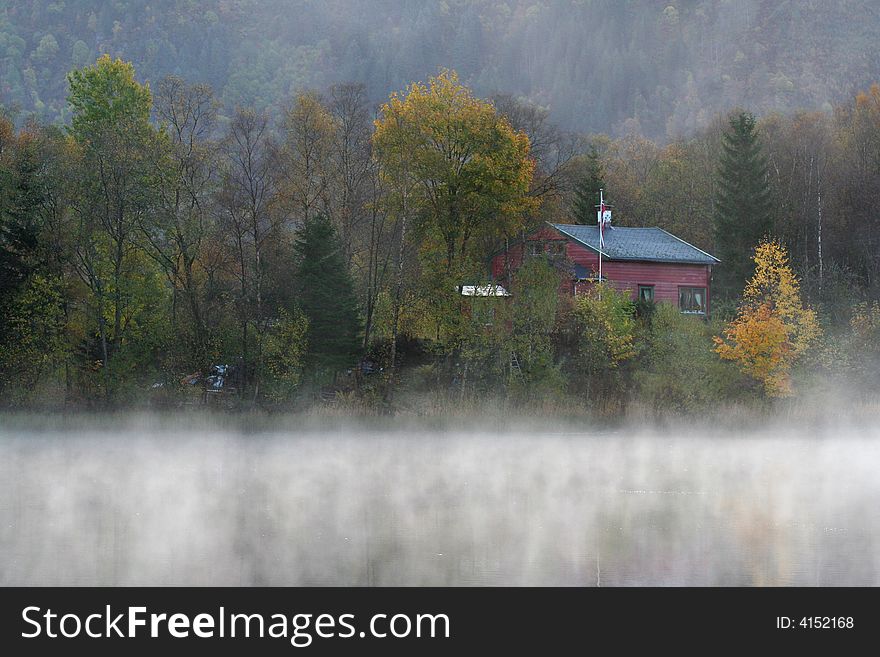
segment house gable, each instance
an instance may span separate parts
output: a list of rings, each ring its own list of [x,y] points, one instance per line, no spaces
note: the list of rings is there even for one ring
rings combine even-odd
[[[680,308],[680,300],[697,295],[702,301],[703,314],[708,311],[709,292],[712,265],[719,261],[711,255],[659,228],[637,228],[621,227],[607,230],[605,247],[602,251],[602,277],[617,289],[629,292],[634,299],[639,298],[641,288],[657,302],[668,302]],[[562,284],[559,292],[573,294],[586,291],[595,281],[599,266],[598,227],[548,223],[505,250],[493,255],[491,261],[491,275],[494,280],[510,284],[512,274],[528,256],[543,253],[564,260],[571,269],[571,275]],[[561,241],[565,246],[556,246]]]

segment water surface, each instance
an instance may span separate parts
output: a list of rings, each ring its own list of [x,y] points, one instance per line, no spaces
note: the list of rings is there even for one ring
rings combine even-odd
[[[19,424],[0,429],[0,585],[579,585],[880,585],[880,432],[872,426],[830,427],[824,430],[670,431],[662,433],[645,429],[480,430],[405,428],[297,429],[296,423],[248,435],[215,422],[188,426],[142,420],[119,426],[31,429]]]

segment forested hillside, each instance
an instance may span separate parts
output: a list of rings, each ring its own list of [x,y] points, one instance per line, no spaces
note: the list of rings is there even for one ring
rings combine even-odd
[[[663,409],[700,410],[722,402],[759,404],[814,388],[876,390],[880,359],[880,91],[874,33],[878,15],[868,2],[483,2],[181,0],[174,2],[0,2],[0,405],[185,404],[231,388],[231,405],[287,406],[345,399],[378,413],[398,409],[422,395],[455,405],[497,397],[539,404],[562,400],[618,413],[630,400]],[[721,259],[698,302],[676,306],[597,283],[588,294],[558,295],[572,263],[548,253],[504,276],[510,295],[475,294],[491,281],[487,261],[548,222],[593,223],[600,188],[613,206],[614,226],[657,226]]]
[[[436,73],[440,66],[452,68],[479,94],[509,93],[550,108],[552,119],[566,129],[619,135],[637,132],[654,139],[675,138],[706,126],[716,114],[741,105],[761,116],[772,110],[826,109],[880,78],[880,10],[872,0],[805,1],[751,0],[546,0],[129,0],[0,0],[0,104],[17,111],[19,121],[31,115],[43,122],[66,121],[66,73],[88,64],[105,52],[132,62],[142,78],[154,82],[169,74],[210,84],[225,106],[280,107],[299,90],[347,82],[363,83],[371,100],[378,102],[409,82]]]
[[[193,392],[235,389],[230,404],[290,405],[342,394],[373,411],[393,408],[409,395],[428,394],[455,404],[502,394],[509,400],[573,400],[577,407],[618,409],[631,398],[662,408],[694,410],[716,403],[791,396],[804,387],[846,380],[875,390],[880,359],[880,232],[876,213],[880,176],[880,86],[874,85],[827,112],[802,112],[759,119],[739,109],[689,138],[662,145],[637,135],[573,140],[556,128],[541,109],[506,96],[480,99],[449,69],[389,96],[376,115],[362,85],[346,84],[295,94],[279,115],[249,107],[224,108],[209,87],[169,75],[149,87],[139,82],[132,64],[106,56],[67,75],[69,121],[63,129],[30,120],[19,127],[0,115],[0,397],[2,404],[107,405],[147,402],[186,404]],[[639,300],[600,281],[586,294],[558,295],[570,263],[552,256],[535,257],[504,279],[511,298],[465,294],[465,287],[487,283],[487,259],[550,220],[591,223],[599,188],[609,191],[617,225],[658,226],[717,254],[711,315],[698,320],[668,303]]]

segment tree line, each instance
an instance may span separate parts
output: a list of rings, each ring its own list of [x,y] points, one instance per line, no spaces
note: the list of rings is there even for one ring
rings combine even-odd
[[[880,88],[874,87],[832,112],[756,118],[740,110],[691,138],[661,146],[634,135],[618,139],[566,133],[551,123],[546,111],[505,95],[481,100],[451,70],[407,87],[376,108],[360,84],[297,93],[278,116],[246,106],[223,112],[210,87],[170,76],[151,86],[138,82],[132,64],[104,56],[68,74],[69,123],[62,128],[31,122],[17,130],[8,117],[0,120],[0,381],[4,404],[122,404],[159,400],[173,404],[204,388],[221,365],[237,404],[300,405],[327,394],[377,408],[392,408],[412,395],[437,393],[458,403],[494,395],[535,400],[569,398],[614,406],[636,397],[684,410],[726,399],[793,395],[799,366],[813,377],[858,369],[870,379],[878,320],[876,240],[871,204],[880,186]],[[672,309],[637,303],[605,286],[577,299],[559,298],[560,266],[548,258],[536,258],[513,274],[511,298],[463,297],[459,285],[488,283],[487,257],[547,220],[591,222],[599,187],[613,199],[616,223],[661,226],[722,258],[716,277],[721,303],[710,322],[693,321]]]
[[[688,138],[660,145],[635,135],[616,140],[599,137],[605,181],[613,194],[617,210],[615,220],[641,225],[657,225],[716,255],[730,266],[719,269],[720,282],[729,296],[742,290],[749,270],[749,253],[762,235],[776,236],[787,246],[809,302],[835,314],[835,320],[846,321],[847,308],[859,301],[874,300],[879,297],[878,261],[880,233],[874,211],[880,190],[877,141],[880,124],[880,87],[874,85],[829,112],[800,111],[790,115],[770,114],[759,120],[746,110],[733,110],[728,117],[718,116],[711,127]],[[591,165],[586,157],[580,164],[585,179]],[[723,280],[733,274],[734,281]]]

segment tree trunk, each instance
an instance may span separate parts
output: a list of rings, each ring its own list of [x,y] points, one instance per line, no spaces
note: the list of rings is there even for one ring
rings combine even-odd
[[[391,398],[391,390],[395,381],[397,365],[397,343],[403,283],[404,259],[407,228],[407,215],[408,211],[407,194],[404,192],[403,207],[401,222],[401,229],[398,248],[396,268],[395,288],[392,312],[392,331],[389,372],[384,398],[387,403]]]

